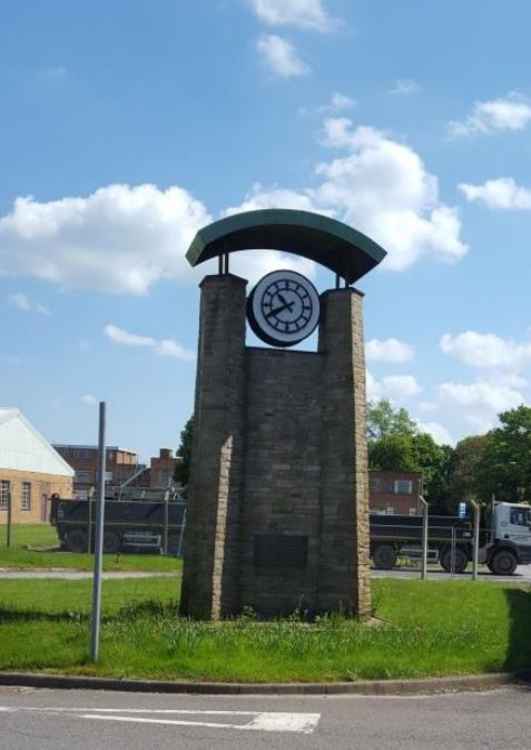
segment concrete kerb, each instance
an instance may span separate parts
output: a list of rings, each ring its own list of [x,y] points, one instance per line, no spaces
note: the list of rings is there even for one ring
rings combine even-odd
[[[58,689],[108,690],[128,692],[195,694],[206,695],[353,695],[376,696],[429,694],[470,691],[480,691],[509,686],[529,686],[531,682],[531,669],[515,673],[504,673],[407,680],[385,680],[327,683],[231,683],[117,679],[113,678],[45,674],[39,673],[0,672],[0,686],[27,687]]]

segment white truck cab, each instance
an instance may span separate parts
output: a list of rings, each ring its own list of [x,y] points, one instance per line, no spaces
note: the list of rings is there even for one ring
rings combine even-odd
[[[489,540],[480,550],[480,562],[485,562],[491,571],[498,575],[511,575],[518,565],[531,564],[531,506],[520,503],[497,502],[493,504],[490,522]]]

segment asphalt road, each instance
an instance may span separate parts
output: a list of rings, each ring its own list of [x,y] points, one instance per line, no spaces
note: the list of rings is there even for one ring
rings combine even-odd
[[[486,569],[480,570],[479,575],[479,580],[494,583],[502,583],[506,582],[531,584],[531,565],[518,566],[515,572],[512,576],[495,576]],[[376,578],[388,577],[397,578],[408,578],[419,579],[419,569],[411,568],[388,570],[371,570],[371,577]],[[452,576],[444,571],[439,567],[433,567],[428,570],[428,576],[429,580],[472,580],[472,574],[471,569],[467,569],[466,573]],[[529,746],[531,749],[531,740]]]
[[[285,750],[305,749],[366,750],[527,750],[531,747],[531,689],[507,689],[488,692],[410,697],[221,697],[155,695],[90,691],[24,690],[0,687],[0,747],[13,750],[144,750],[148,747],[163,750],[266,748]]]

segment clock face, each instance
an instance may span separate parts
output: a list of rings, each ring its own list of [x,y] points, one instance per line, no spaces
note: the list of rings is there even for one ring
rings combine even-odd
[[[291,271],[275,271],[263,277],[253,289],[247,301],[247,312],[249,323],[254,333],[263,341],[273,346],[288,347],[300,342],[313,332],[319,320],[319,296],[313,284],[301,274]]]

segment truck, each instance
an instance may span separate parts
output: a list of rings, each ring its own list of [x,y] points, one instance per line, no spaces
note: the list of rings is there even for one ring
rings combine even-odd
[[[177,495],[162,499],[149,499],[142,497],[135,499],[119,500],[112,497],[106,498],[103,546],[104,552],[109,553],[144,551],[160,552],[166,547],[167,554],[180,555],[186,516],[186,506],[181,496]],[[94,499],[77,500],[52,497],[51,505],[50,522],[56,528],[61,548],[73,552],[85,552],[94,549],[96,518],[96,503]]]
[[[513,574],[517,566],[531,564],[531,506],[521,503],[494,502],[483,516],[480,532],[478,562],[486,565],[493,574],[508,576]],[[370,554],[375,568],[387,570],[392,569],[400,556],[417,556],[421,553],[423,521],[423,516],[386,515],[370,513]],[[471,519],[450,516],[428,515],[428,545],[430,558],[436,559],[444,570],[463,574],[473,557],[474,531]]]

